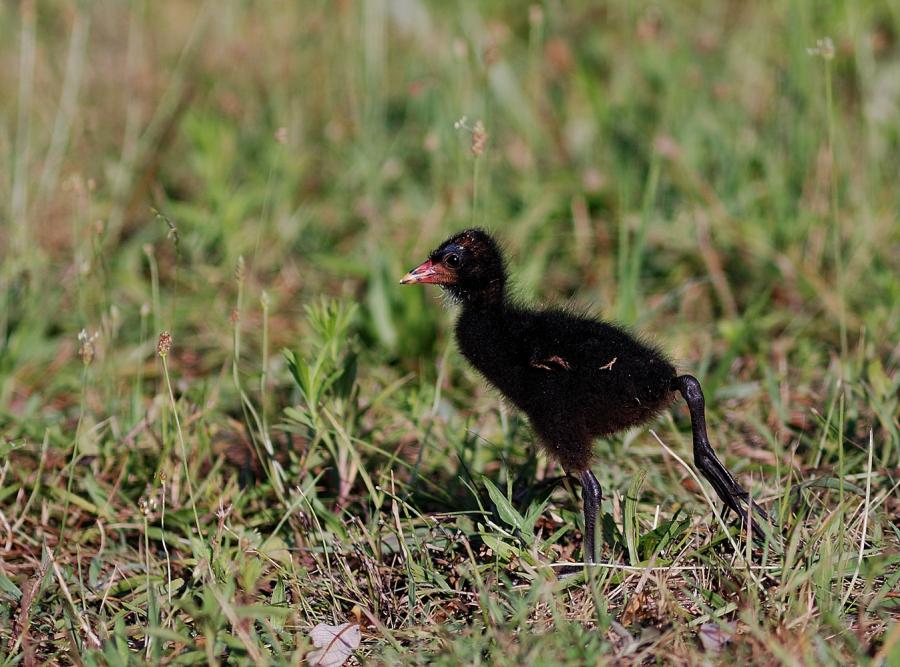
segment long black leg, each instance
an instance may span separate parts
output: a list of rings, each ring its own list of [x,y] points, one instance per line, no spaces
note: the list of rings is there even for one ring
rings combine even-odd
[[[580,480],[582,485],[583,506],[585,530],[583,548],[584,559],[587,564],[594,563],[595,551],[595,532],[596,522],[599,512],[602,494],[601,486],[592,472],[588,469],[581,472]]]
[[[717,457],[708,439],[705,418],[705,401],[699,381],[691,375],[684,375],[675,378],[672,382],[672,387],[680,392],[687,402],[691,418],[694,457],[696,466],[711,484],[728,509],[735,511],[742,520],[748,522],[748,515],[741,502],[754,509],[764,521],[769,522],[768,516],[764,510],[749,498],[749,494],[741,487]],[[753,522],[754,533],[761,538],[766,537],[758,522]]]

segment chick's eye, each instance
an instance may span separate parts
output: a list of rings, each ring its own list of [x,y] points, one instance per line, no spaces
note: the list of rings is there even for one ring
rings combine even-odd
[[[460,267],[462,262],[460,256],[454,253],[450,253],[444,257],[444,263],[450,268],[456,268]]]

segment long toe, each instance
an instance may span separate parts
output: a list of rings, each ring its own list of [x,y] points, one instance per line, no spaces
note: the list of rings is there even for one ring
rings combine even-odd
[[[752,528],[755,536],[761,540],[765,540],[767,536],[766,532],[763,528],[762,523],[773,526],[773,523],[768,515],[763,508],[753,501],[748,499],[750,506],[759,517],[752,520]]]
[[[748,493],[721,467],[714,465],[709,465],[702,470],[724,503],[726,510],[733,510],[744,524],[750,523],[755,537],[763,541],[766,537],[766,533],[760,524],[764,522],[771,525],[771,521],[764,509],[751,499]],[[748,511],[751,507],[757,516],[752,522],[748,516]]]
[[[745,524],[751,520],[747,515],[747,511],[738,503],[742,503],[754,511],[763,522],[772,525],[772,521],[764,509],[755,501],[750,496],[737,482],[733,482],[730,494],[733,503],[737,506],[736,510]],[[757,537],[764,538],[766,534],[761,525],[759,520],[753,519],[753,531]]]
[[[767,536],[762,526],[763,522],[771,526],[772,523],[768,515],[763,508],[750,498],[748,493],[738,486],[736,492],[732,495],[732,499],[736,507],[731,507],[736,511],[744,525],[750,524],[755,538],[764,542]],[[753,510],[758,517],[750,518],[748,508]],[[739,503],[745,503],[747,509]]]
[[[751,527],[754,538],[760,541],[764,541],[766,538],[766,533],[761,524],[762,522],[757,518],[751,518],[749,515],[750,513],[742,508],[740,513],[742,522],[744,526],[750,525]],[[765,519],[768,524],[767,515]],[[755,508],[759,511],[758,507]]]

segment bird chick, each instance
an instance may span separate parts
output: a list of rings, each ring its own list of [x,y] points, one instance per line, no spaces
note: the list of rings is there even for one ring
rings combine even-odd
[[[750,507],[766,520],[766,513],[755,504],[715,455],[706,432],[703,392],[696,377],[679,374],[664,353],[615,325],[561,309],[537,309],[522,307],[509,298],[506,263],[497,242],[482,229],[468,229],[452,237],[435,249],[426,261],[405,275],[400,284],[437,284],[462,306],[454,333],[461,353],[506,399],[526,414],[543,448],[562,465],[567,473],[581,481],[584,510],[584,558],[589,564],[595,559],[595,528],[603,491],[591,469],[594,439],[648,422],[675,401],[677,391],[686,399],[691,417],[695,463],[726,505],[746,521]],[[758,535],[764,535],[756,522],[752,523]]]

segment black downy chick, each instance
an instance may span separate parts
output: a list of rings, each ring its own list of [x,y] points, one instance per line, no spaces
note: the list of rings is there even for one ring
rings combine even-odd
[[[462,305],[455,332],[461,353],[507,399],[526,414],[543,447],[583,486],[585,562],[592,563],[595,555],[595,528],[601,500],[601,488],[591,469],[593,440],[649,421],[674,401],[676,390],[686,399],[691,417],[695,463],[727,506],[747,522],[747,508],[752,507],[767,521],[766,513],[754,503],[716,456],[707,437],[702,389],[697,379],[689,375],[677,375],[674,366],[660,350],[636,339],[618,326],[558,309],[537,310],[520,307],[508,299],[505,261],[495,240],[483,230],[470,229],[451,237],[430,254],[429,259],[403,277],[401,284],[438,284]],[[752,522],[758,536],[763,535],[757,522]]]

